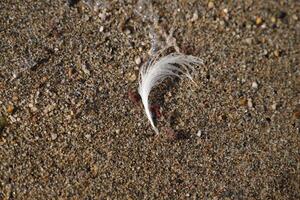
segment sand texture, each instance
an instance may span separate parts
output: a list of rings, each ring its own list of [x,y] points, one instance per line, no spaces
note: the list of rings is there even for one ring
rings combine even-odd
[[[300,200],[300,4],[298,0],[261,1],[257,0],[233,1],[168,0],[152,1],[152,8],[146,0],[99,0],[97,5],[93,1],[31,0],[0,0],[0,199],[183,199],[264,199]],[[195,84],[185,78],[166,80],[151,92],[150,101],[155,108],[160,135],[155,135],[146,116],[136,93],[138,85],[139,68],[150,58],[151,52],[169,43],[175,44],[182,53],[193,55],[203,59],[204,64],[196,67]]]

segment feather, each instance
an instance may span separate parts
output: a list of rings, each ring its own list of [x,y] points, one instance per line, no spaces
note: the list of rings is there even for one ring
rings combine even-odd
[[[152,59],[143,65],[140,70],[139,82],[139,86],[138,91],[141,97],[142,101],[146,114],[147,118],[148,118],[153,129],[158,134],[159,132],[157,128],[154,123],[150,109],[148,97],[153,87],[159,84],[166,78],[175,76],[180,78],[181,75],[184,75],[194,82],[192,76],[194,71],[194,67],[203,63],[202,60],[196,57],[179,53],[172,53],[166,56],[161,56],[162,50],[154,55]]]

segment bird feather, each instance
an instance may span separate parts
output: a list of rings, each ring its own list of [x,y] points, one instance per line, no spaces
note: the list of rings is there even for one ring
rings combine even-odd
[[[184,75],[194,82],[192,76],[194,73],[194,67],[199,65],[203,63],[202,60],[197,57],[180,53],[172,53],[165,56],[161,56],[162,51],[155,54],[149,61],[142,66],[140,70],[139,81],[139,86],[138,91],[141,97],[147,118],[148,118],[152,127],[158,135],[159,131],[155,125],[153,119],[149,104],[149,95],[152,89],[159,84],[166,78],[171,77],[181,77],[181,75]]]

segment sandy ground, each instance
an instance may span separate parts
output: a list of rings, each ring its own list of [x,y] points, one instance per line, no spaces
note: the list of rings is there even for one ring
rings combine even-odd
[[[161,131],[160,136],[155,136],[140,104],[136,105],[128,95],[129,90],[135,92],[137,88],[139,67],[148,59],[152,41],[149,35],[150,20],[142,18],[143,14],[148,17],[147,8],[139,7],[136,1],[107,1],[100,5],[98,10],[93,10],[81,1],[70,8],[66,1],[2,0],[0,4],[0,187],[0,199],[300,199],[300,164],[299,160],[300,138],[300,64],[300,2],[296,0],[285,1],[257,0],[233,1],[214,1],[180,0],[157,1],[152,4],[160,27],[167,32],[173,27],[176,43],[182,52],[203,58],[205,64],[196,68],[196,85],[185,79],[166,81],[151,93],[151,103],[159,105],[162,116],[156,124]]]

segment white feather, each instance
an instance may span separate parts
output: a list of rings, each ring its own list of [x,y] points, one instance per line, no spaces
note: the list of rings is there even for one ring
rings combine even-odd
[[[161,57],[161,53],[157,53],[151,60],[143,65],[140,70],[139,85],[138,91],[141,97],[145,110],[147,116],[153,129],[158,134],[159,132],[157,128],[154,123],[150,109],[149,104],[148,98],[151,91],[153,87],[161,83],[165,78],[175,76],[180,77],[180,75],[186,75],[189,79],[193,81],[191,73],[193,74],[194,66],[198,65],[203,63],[202,60],[196,57],[179,53],[172,53],[166,56]]]

